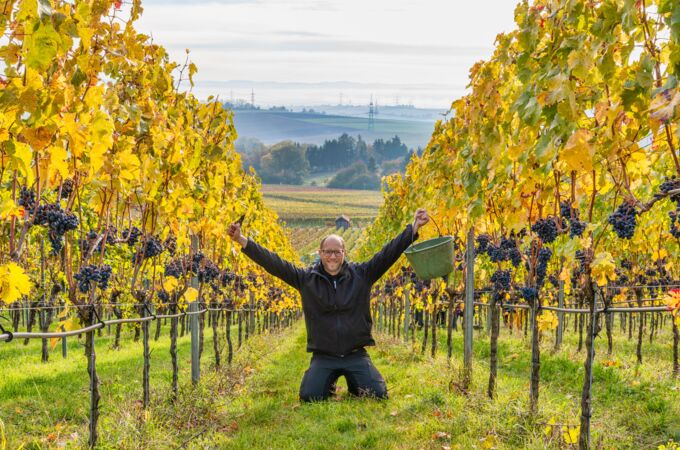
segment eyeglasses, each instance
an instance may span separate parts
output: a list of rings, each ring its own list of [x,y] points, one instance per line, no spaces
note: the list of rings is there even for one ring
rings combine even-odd
[[[341,256],[344,252],[344,250],[335,250],[321,249],[320,252],[322,254],[325,256],[333,256],[337,257]]]

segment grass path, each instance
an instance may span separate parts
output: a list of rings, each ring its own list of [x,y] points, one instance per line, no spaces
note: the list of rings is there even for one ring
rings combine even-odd
[[[541,363],[541,385],[538,414],[533,418],[527,414],[530,359],[527,340],[520,334],[511,335],[504,329],[499,344],[498,397],[491,402],[485,395],[488,372],[488,340],[483,333],[476,334],[473,388],[466,396],[457,390],[463,343],[461,331],[454,333],[454,357],[450,364],[444,354],[444,333],[439,333],[440,349],[436,358],[421,354],[419,343],[412,347],[383,334],[377,334],[378,345],[368,351],[388,383],[389,401],[349,398],[344,380],[339,383],[340,392],[332,401],[301,405],[298,398],[299,383],[311,357],[305,350],[305,330],[302,320],[289,329],[253,337],[238,351],[232,367],[213,370],[211,329],[207,328],[201,383],[193,387],[189,381],[189,338],[180,339],[181,387],[177,402],[169,402],[169,373],[166,337],[152,343],[152,406],[145,412],[140,403],[141,345],[125,337],[122,350],[109,350],[106,335],[100,338],[99,358],[102,387],[101,445],[97,448],[228,448],[232,449],[431,448],[573,448],[564,439],[562,426],[578,422],[583,353],[575,353],[575,336],[568,335],[563,350],[552,355],[550,337],[544,339]],[[0,354],[0,426],[4,427],[9,448],[85,448],[87,436],[87,378],[81,346],[73,339],[68,361],[55,354],[49,364],[40,364],[38,343],[1,346]],[[613,360],[605,358],[606,341],[599,338],[594,375],[593,448],[654,448],[670,439],[680,440],[680,384],[670,376],[669,335],[661,334],[653,345],[645,344],[645,365],[634,365],[635,343],[617,335]]]

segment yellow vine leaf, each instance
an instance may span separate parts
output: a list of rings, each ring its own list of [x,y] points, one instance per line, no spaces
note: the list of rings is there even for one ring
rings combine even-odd
[[[23,268],[12,262],[0,266],[0,300],[6,304],[11,304],[18,300],[22,295],[26,295],[30,292],[32,285],[29,278],[24,272]]]
[[[198,297],[198,292],[195,288],[191,287],[189,287],[186,291],[183,296],[183,299],[188,303],[195,302]]]
[[[566,444],[577,444],[580,432],[580,426],[572,427],[566,426],[562,426],[563,438]]]
[[[163,289],[167,292],[172,292],[177,288],[179,284],[178,279],[172,276],[167,276],[163,284]]]
[[[592,133],[584,129],[579,129],[570,137],[561,153],[561,157],[566,163],[569,170],[580,171],[591,171],[593,167],[594,148],[589,142],[592,137]]]
[[[671,289],[666,295],[663,300],[675,319],[675,322],[680,325],[680,289]]]
[[[615,264],[612,255],[608,252],[600,252],[595,257],[591,265],[592,269],[592,274],[595,278],[598,286],[605,286],[608,282],[608,280],[615,280],[617,277],[615,273]]]
[[[538,323],[538,327],[540,331],[547,331],[556,329],[558,325],[558,319],[556,314],[552,311],[543,311],[536,319]]]
[[[24,208],[16,204],[12,198],[10,190],[4,192],[0,192],[0,220],[8,220],[14,217],[20,218],[24,216],[25,212]]]

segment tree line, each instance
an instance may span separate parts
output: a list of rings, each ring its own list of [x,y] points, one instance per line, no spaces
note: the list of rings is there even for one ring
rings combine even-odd
[[[379,138],[368,144],[359,134],[356,138],[344,133],[337,138],[327,140],[321,145],[299,143],[287,140],[270,146],[265,145],[257,139],[249,138],[240,139],[236,145],[236,150],[242,155],[244,168],[252,166],[265,183],[302,184],[307,176],[327,172],[336,172],[328,183],[327,187],[365,189],[380,189],[380,176],[403,171],[413,152],[396,136],[386,140]]]

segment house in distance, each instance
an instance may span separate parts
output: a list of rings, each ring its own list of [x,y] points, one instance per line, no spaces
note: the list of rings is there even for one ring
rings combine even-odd
[[[351,226],[351,221],[349,217],[345,215],[341,215],[335,220],[336,230],[338,230],[341,228],[346,230],[347,229]]]

